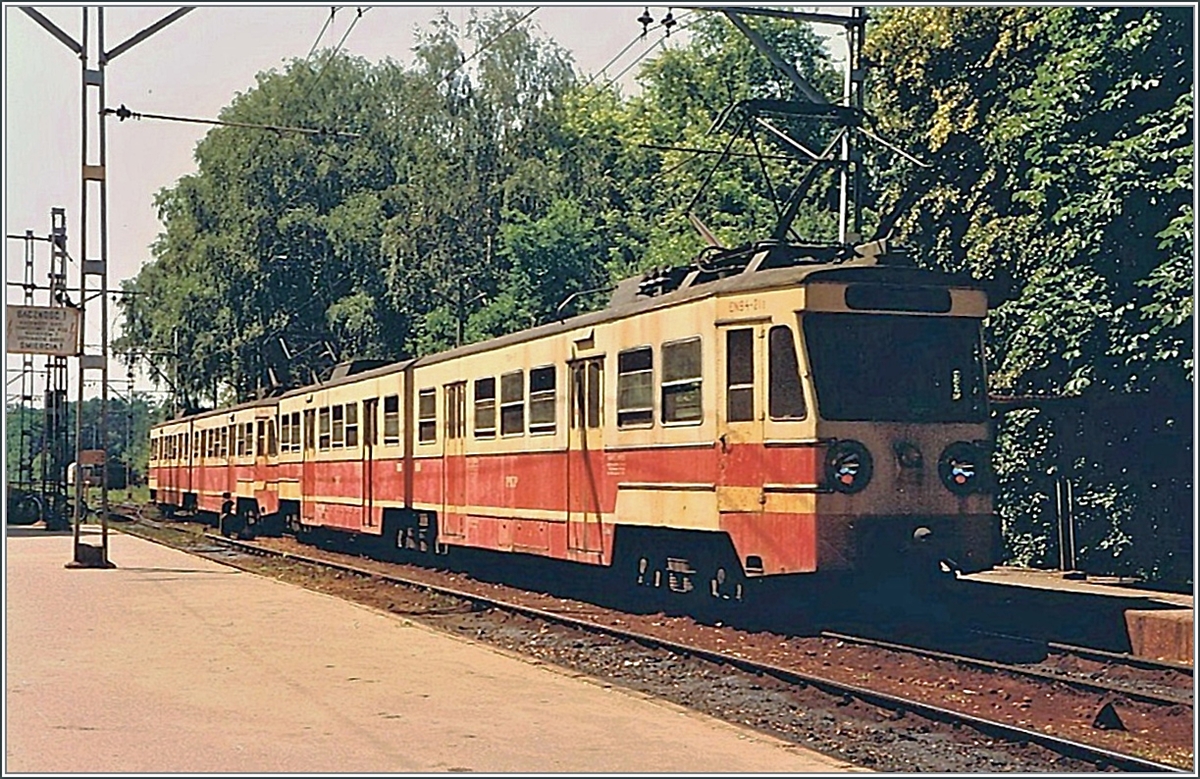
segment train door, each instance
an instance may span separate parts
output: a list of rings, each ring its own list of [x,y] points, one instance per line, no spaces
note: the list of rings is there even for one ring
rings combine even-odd
[[[466,382],[456,382],[444,386],[444,412],[445,416],[442,473],[443,506],[441,532],[445,535],[455,537],[465,536],[465,519],[467,511],[467,474],[465,450],[466,426]]]
[[[567,537],[569,554],[574,559],[600,563],[602,546],[602,496],[604,488],[605,468],[602,414],[603,384],[603,358],[588,358],[569,363],[569,402],[567,456],[567,496],[568,520]]]
[[[301,517],[303,522],[307,524],[316,524],[315,499],[317,468],[316,456],[315,409],[306,409],[304,413],[301,482]]]
[[[765,324],[732,324],[719,327],[718,373],[721,396],[717,405],[717,440],[719,447],[719,485],[724,488],[720,491],[719,508],[722,513],[744,517],[761,513],[763,506],[761,500],[765,407],[764,391],[765,341]]]
[[[185,489],[185,493],[192,493],[196,492],[196,487],[195,480],[197,479],[199,462],[198,458],[199,452],[199,432],[195,430],[194,423],[189,422],[190,441],[191,445],[188,451],[188,468]]]
[[[236,501],[237,489],[237,484],[235,458],[236,454],[236,441],[237,433],[241,429],[240,425],[229,424],[224,427],[223,443],[228,442],[224,447],[226,451],[225,466],[225,483],[223,491],[228,493]]]
[[[377,524],[374,518],[374,446],[376,442],[376,433],[378,402],[377,397],[363,400],[362,408],[361,443],[362,460],[361,467],[362,480],[360,493],[362,497],[363,504],[362,527],[373,527]]]

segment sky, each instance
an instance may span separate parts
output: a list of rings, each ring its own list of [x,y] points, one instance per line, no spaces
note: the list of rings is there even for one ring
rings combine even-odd
[[[239,93],[254,87],[256,74],[306,56],[319,37],[320,48],[336,46],[345,36],[342,50],[375,62],[387,57],[411,64],[415,30],[427,26],[442,8],[461,27],[473,10],[497,5],[372,5],[355,24],[356,6],[341,7],[323,33],[331,5],[237,5],[205,4],[113,59],[106,68],[106,106],[126,105],[132,111],[212,119]],[[4,214],[6,235],[49,234],[51,207],[66,207],[70,255],[77,259],[80,229],[80,64],[77,56],[19,9],[6,3],[3,8],[4,64]],[[153,204],[155,194],[196,170],[192,152],[208,126],[151,120],[119,122],[109,117],[107,131],[109,289],[116,289],[151,258],[150,247],[161,229]],[[560,4],[539,6],[526,23],[573,54],[577,69],[588,77],[611,62],[610,77],[659,45],[676,45],[687,40],[679,25],[669,40],[654,30],[613,63],[613,58],[641,34],[642,4],[590,6]],[[104,14],[105,48],[109,50],[173,11],[178,6],[106,5]],[[32,6],[77,41],[81,39],[82,8],[61,4]],[[20,280],[23,271],[24,241],[6,239],[6,280]],[[88,305],[87,353],[99,353],[99,302]],[[126,369],[114,359],[110,363],[110,388],[124,394]],[[88,259],[99,259],[98,217],[90,218]],[[92,144],[88,163],[98,163],[97,119],[88,122]],[[6,355],[8,388],[21,363],[19,355]],[[619,81],[626,94],[636,89],[636,65]],[[49,253],[43,243],[38,249],[37,272],[44,279]],[[118,306],[110,304],[110,339],[120,331]],[[8,303],[21,303],[20,289],[6,284]],[[652,17],[659,21],[668,11],[666,6],[648,6]],[[153,383],[138,373],[135,390],[149,390]],[[94,214],[99,190],[94,183],[88,193]],[[69,268],[70,285],[78,288],[77,267]],[[686,23],[689,12],[675,7],[674,16]],[[822,12],[847,13],[846,7],[824,6]],[[97,16],[91,11],[90,31],[95,42]],[[75,397],[75,370],[72,364],[70,397]],[[98,395],[99,386],[88,385],[86,396]],[[817,31],[832,34],[837,28],[822,25]],[[534,7],[506,5],[522,13]]]

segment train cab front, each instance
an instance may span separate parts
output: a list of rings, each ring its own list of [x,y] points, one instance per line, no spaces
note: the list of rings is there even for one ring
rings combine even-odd
[[[980,290],[931,285],[848,284],[826,285],[827,306],[798,312],[816,413],[817,436],[823,454],[821,490],[816,499],[818,570],[842,570],[873,577],[896,573],[919,576],[951,571],[967,573],[992,567],[998,555],[998,521],[993,512],[991,454],[981,324],[987,301]]]

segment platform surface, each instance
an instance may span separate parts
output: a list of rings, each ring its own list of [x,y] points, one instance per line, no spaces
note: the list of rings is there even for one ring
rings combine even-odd
[[[1082,580],[1064,578],[1063,572],[1005,566],[1001,566],[990,570],[964,576],[968,580],[1007,585],[1093,594],[1108,597],[1119,597],[1143,599],[1179,608],[1194,609],[1194,595],[1156,591],[1123,584],[1113,584],[1113,577],[1092,577]]]
[[[1113,633],[1123,633],[1129,652],[1140,657],[1194,665],[1194,596],[1189,594],[1163,592],[1114,583],[1109,577],[1067,578],[1060,571],[1047,571],[1009,567],[999,567],[992,570],[963,577],[968,580],[984,584],[1054,591],[1077,597],[1096,597],[1116,605],[1105,612],[1111,614],[1107,629]]]
[[[573,772],[690,773],[827,772],[857,770],[849,764],[629,691],[414,624],[399,617],[247,573],[119,533],[110,533],[111,570],[68,570],[72,538],[24,528],[9,528],[6,544],[6,690],[5,773],[273,772]]]

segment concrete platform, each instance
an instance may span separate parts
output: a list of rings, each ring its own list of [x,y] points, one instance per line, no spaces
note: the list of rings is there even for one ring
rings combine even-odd
[[[119,533],[110,534],[111,570],[69,570],[71,536],[9,527],[6,542],[6,717],[4,774],[14,773],[543,772],[713,773],[848,771],[854,766],[660,701],[413,624],[402,618],[236,570]]]
[[[1122,609],[1124,628],[1131,653],[1139,656],[1194,665],[1194,596],[1143,589],[1117,582],[1109,577],[1065,578],[1062,572],[1009,567],[999,567],[992,570],[962,577],[972,581],[1026,588],[1051,590],[1116,600],[1127,599],[1130,605]],[[1123,626],[1113,626],[1117,631]]]

